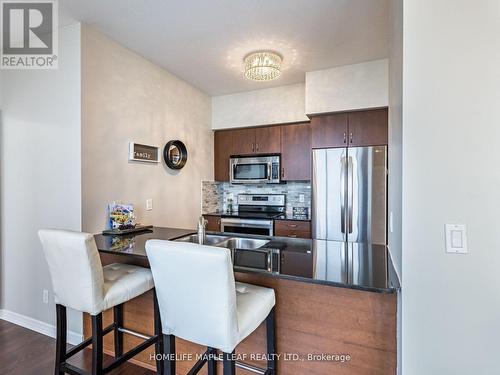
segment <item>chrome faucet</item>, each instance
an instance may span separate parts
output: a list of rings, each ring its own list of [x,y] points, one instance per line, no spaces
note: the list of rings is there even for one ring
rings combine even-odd
[[[199,217],[197,228],[198,240],[199,245],[200,244],[204,244],[205,243],[206,229],[206,225],[208,221],[202,216]]]

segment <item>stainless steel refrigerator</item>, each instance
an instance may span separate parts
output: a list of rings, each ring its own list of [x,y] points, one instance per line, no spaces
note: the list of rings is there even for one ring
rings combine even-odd
[[[318,248],[324,248],[324,256],[331,256],[341,260],[341,267],[333,277],[342,279],[346,282],[353,283],[360,282],[359,278],[370,274],[369,269],[374,266],[375,259],[380,262],[380,253],[386,254],[387,232],[387,146],[373,146],[371,147],[361,147],[318,149],[313,150],[312,203],[313,237],[316,241]],[[376,284],[378,280],[370,280]]]

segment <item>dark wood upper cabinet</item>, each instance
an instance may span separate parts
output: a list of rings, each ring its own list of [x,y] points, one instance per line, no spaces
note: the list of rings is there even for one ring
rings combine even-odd
[[[229,160],[232,153],[233,141],[233,130],[224,130],[222,131],[216,131],[214,135],[214,181],[229,181]]]
[[[317,116],[312,117],[311,122],[311,138],[312,148],[319,148],[340,147],[347,146],[348,124],[348,117],[347,113],[339,113],[337,114],[333,114]]]
[[[270,126],[268,127],[250,128],[221,130],[215,131],[214,138],[214,179],[217,181],[230,181],[229,170],[229,160],[231,155],[246,155],[270,153],[280,153],[281,149],[281,126]]]
[[[367,110],[314,116],[311,120],[311,130],[312,148],[346,147],[388,145],[388,108],[381,109]]]
[[[233,143],[232,150],[233,150],[232,154],[239,155],[244,155],[251,154],[255,153],[255,129],[251,128],[249,129],[236,129],[232,130],[233,136]]]
[[[388,145],[388,111],[387,107],[382,109],[370,110],[351,112],[348,115],[349,141],[348,139],[349,146],[369,146]]]
[[[309,123],[299,123],[301,124],[287,125],[283,125],[281,128],[281,146],[282,180],[298,181],[311,179],[311,128]]]
[[[281,147],[281,126],[269,126],[265,127],[255,128],[255,153],[280,153]]]

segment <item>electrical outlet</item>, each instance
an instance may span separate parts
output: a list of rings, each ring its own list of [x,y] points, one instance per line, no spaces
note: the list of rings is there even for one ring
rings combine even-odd
[[[48,304],[49,300],[49,294],[48,290],[44,289],[42,293],[42,299],[44,304]]]
[[[151,211],[153,208],[153,199],[147,199],[146,202],[146,209],[147,211]]]

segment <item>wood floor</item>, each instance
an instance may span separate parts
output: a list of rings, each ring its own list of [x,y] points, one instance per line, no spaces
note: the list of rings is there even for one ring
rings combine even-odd
[[[55,344],[55,340],[49,337],[2,320],[0,320],[0,375],[50,375],[54,373]],[[132,364],[126,363],[110,373],[116,375],[151,375],[156,373]],[[87,349],[82,352],[74,356],[69,362],[88,371],[91,367],[91,351]],[[113,357],[105,356],[105,364]]]

